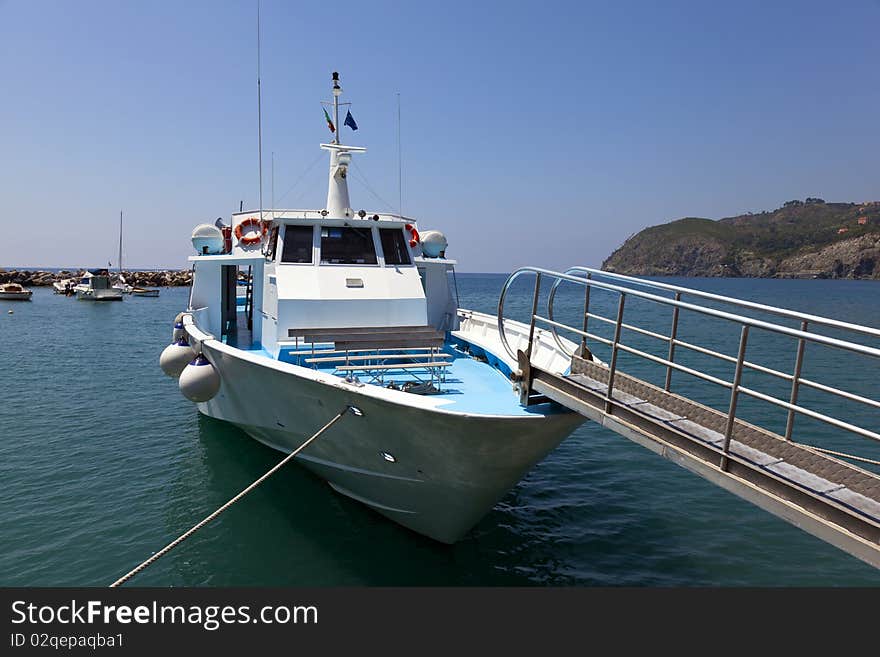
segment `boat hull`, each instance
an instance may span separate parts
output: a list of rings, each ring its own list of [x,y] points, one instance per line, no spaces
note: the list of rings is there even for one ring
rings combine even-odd
[[[352,404],[364,412],[362,418],[350,413],[298,456],[297,462],[325,480],[337,491],[361,502],[406,527],[444,543],[452,543],[463,537],[529,470],[585,420],[579,415],[554,409],[546,414],[495,416],[454,413],[399,403],[363,393],[349,383],[329,384],[257,364],[203,342],[202,350],[218,371],[222,381],[234,381],[236,385],[223,385],[215,398],[198,406],[201,413],[233,423],[258,441],[288,454],[345,407]]]
[[[27,301],[31,300],[32,292],[0,292],[0,300],[9,301]]]
[[[76,297],[78,300],[93,301],[121,301],[123,298],[123,294],[121,290],[107,289],[99,289],[97,290],[92,289],[88,290],[76,290]]]

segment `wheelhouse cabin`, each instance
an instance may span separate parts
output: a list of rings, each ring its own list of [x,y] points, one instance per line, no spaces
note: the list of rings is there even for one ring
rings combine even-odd
[[[401,216],[346,212],[352,216],[331,219],[326,212],[293,210],[262,212],[262,224],[259,210],[233,214],[232,226],[222,229],[227,239],[217,254],[204,247],[202,255],[190,257],[195,270],[190,305],[199,317],[199,323],[216,336],[243,349],[261,350],[278,359],[283,349],[294,349],[316,341],[315,335],[343,337],[347,335],[393,333],[405,343],[409,335],[445,334],[458,328],[457,301],[447,272],[454,272],[455,262],[444,257],[426,257],[416,239],[415,222]]]

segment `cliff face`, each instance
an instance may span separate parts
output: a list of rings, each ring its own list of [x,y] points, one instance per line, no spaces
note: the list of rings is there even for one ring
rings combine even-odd
[[[869,278],[880,279],[880,233],[874,233],[841,241],[813,251],[802,253],[786,258],[780,263],[778,275],[795,274],[802,272],[822,277],[843,278]]]
[[[688,218],[645,229],[631,237],[601,264],[603,269],[634,275],[723,276],[803,278],[880,278],[880,202],[827,204],[817,199],[809,199],[809,203],[791,202],[777,211],[731,217],[716,221],[699,218]]]

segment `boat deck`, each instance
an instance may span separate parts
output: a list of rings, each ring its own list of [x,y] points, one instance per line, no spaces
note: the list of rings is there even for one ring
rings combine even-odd
[[[553,401],[523,406],[510,378],[510,368],[495,355],[461,337],[447,335],[443,346],[438,348],[421,346],[392,349],[338,349],[334,342],[313,343],[300,341],[282,346],[276,360],[345,378],[355,377],[362,383],[410,391],[406,387],[433,384],[439,392],[411,392],[428,396],[445,409],[457,412],[525,417],[570,412]],[[221,338],[225,344],[275,360],[274,356],[253,340],[253,332],[248,328],[244,297],[238,297],[236,327]]]
[[[334,349],[332,343],[296,348],[282,348],[277,360],[344,378],[355,375],[362,383],[405,389],[406,384],[415,385],[431,382],[440,390],[426,395],[441,402],[440,407],[455,412],[528,417],[569,411],[552,402],[522,406],[507,372],[497,360],[490,362],[478,349],[472,349],[459,341],[448,343],[431,356],[424,349],[398,350],[381,350],[350,352],[348,362],[344,353]],[[272,355],[257,344],[248,350],[260,352],[264,357],[272,359]],[[340,358],[329,362],[325,358]]]

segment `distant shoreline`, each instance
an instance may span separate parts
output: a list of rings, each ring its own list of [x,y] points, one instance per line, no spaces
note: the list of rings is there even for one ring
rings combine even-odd
[[[39,287],[50,286],[56,282],[72,278],[79,278],[85,274],[87,270],[80,268],[63,269],[59,268],[47,268],[35,269],[13,268],[5,269],[0,267],[0,284],[7,283],[15,283],[28,287]],[[121,274],[128,284],[141,287],[172,287],[189,286],[192,282],[192,271],[188,269],[152,269],[148,270],[134,269],[123,269]],[[115,278],[119,273],[110,269],[111,276]]]

